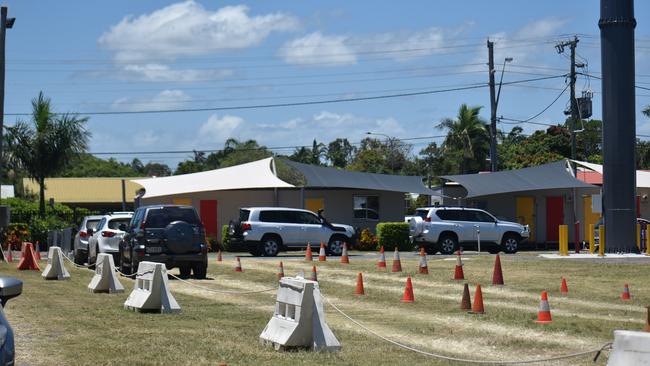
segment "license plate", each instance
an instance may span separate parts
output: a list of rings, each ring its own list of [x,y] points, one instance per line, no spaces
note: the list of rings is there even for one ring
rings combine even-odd
[[[149,253],[161,253],[162,251],[162,247],[146,247],[146,252]]]

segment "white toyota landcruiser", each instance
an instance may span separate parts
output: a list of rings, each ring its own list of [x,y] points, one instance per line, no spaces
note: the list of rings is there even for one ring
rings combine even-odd
[[[479,209],[455,207],[429,207],[417,209],[415,215],[408,218],[411,239],[416,245],[423,246],[429,255],[439,252],[443,254],[451,254],[458,249],[459,245],[464,248],[471,247],[476,247],[480,238],[481,248],[493,253],[501,251],[508,253],[515,253],[518,249],[520,243],[529,238],[529,229],[527,225],[522,225],[517,223],[499,220],[487,212]]]
[[[338,255],[342,253],[344,242],[351,246],[354,241],[355,230],[352,226],[339,224],[331,224],[323,217],[320,210],[318,215],[307,210],[277,207],[252,207],[240,209],[238,221],[230,223],[229,228],[230,241],[237,244],[241,244],[247,248],[251,254],[258,256],[276,256],[280,250],[300,250],[306,248],[307,242],[311,244],[313,250],[317,252],[321,242],[326,244],[328,253],[332,255]]]

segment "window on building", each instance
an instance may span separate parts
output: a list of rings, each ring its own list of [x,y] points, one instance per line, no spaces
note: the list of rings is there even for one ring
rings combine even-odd
[[[354,196],[354,218],[357,219],[375,220],[379,220],[379,196]]]

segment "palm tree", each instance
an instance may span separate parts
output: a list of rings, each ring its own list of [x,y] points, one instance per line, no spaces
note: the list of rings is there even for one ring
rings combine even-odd
[[[461,170],[464,174],[469,172],[473,161],[479,164],[473,164],[476,169],[481,169],[484,164],[483,160],[487,155],[487,148],[489,148],[489,136],[486,122],[478,115],[482,107],[478,106],[474,107],[469,107],[465,104],[461,104],[456,119],[447,118],[443,119],[437,127],[439,129],[447,129],[448,133],[443,144],[446,151],[451,153],[455,152],[459,153],[462,152],[462,159]]]
[[[45,217],[45,200],[44,196],[45,184],[45,178],[54,176],[62,171],[69,164],[72,159],[87,150],[88,141],[91,135],[85,128],[88,117],[81,118],[76,115],[67,113],[63,114],[54,114],[51,109],[51,99],[46,98],[41,91],[38,96],[32,100],[32,113],[30,123],[18,120],[14,126],[7,127],[9,144],[9,149],[14,157],[30,178],[35,179],[39,185],[39,213],[41,217]]]
[[[650,104],[649,106],[645,106],[647,107],[643,110],[643,114],[644,114],[648,117],[650,117]]]

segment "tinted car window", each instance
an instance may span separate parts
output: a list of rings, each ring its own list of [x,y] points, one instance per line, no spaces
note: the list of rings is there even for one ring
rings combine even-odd
[[[127,225],[129,224],[130,220],[129,218],[117,218],[115,219],[111,219],[108,223],[108,228],[111,229],[115,230],[119,230],[120,225],[124,224]]]
[[[143,217],[145,209],[137,209],[135,212],[133,217],[131,221],[130,227],[133,228],[139,227]]]
[[[86,228],[90,228],[91,229],[96,230],[99,222],[101,221],[99,220],[88,220],[86,223]]]
[[[248,210],[240,209],[239,214],[239,221],[241,222],[248,221],[249,219],[250,214],[250,210]]]
[[[319,224],[321,223],[317,216],[314,215],[310,213],[304,212],[295,212],[296,216],[299,221],[299,223],[310,224]]]
[[[285,216],[282,211],[261,211],[259,214],[259,220],[262,222],[272,222],[276,223],[287,222],[286,219],[287,220]]]
[[[184,221],[193,225],[200,225],[200,222],[193,208],[173,207],[165,207],[161,208],[153,208],[149,209],[145,221],[145,228],[164,228],[170,223],[176,221]]]
[[[483,222],[494,222],[494,218],[488,214],[484,212],[480,211],[473,211],[476,218],[476,221]]]
[[[428,216],[429,211],[427,210],[416,210],[415,215],[423,219],[426,219]]]
[[[461,215],[462,211],[460,210],[439,210],[435,213],[440,219],[448,221],[448,220],[457,221],[461,221],[462,219]]]

